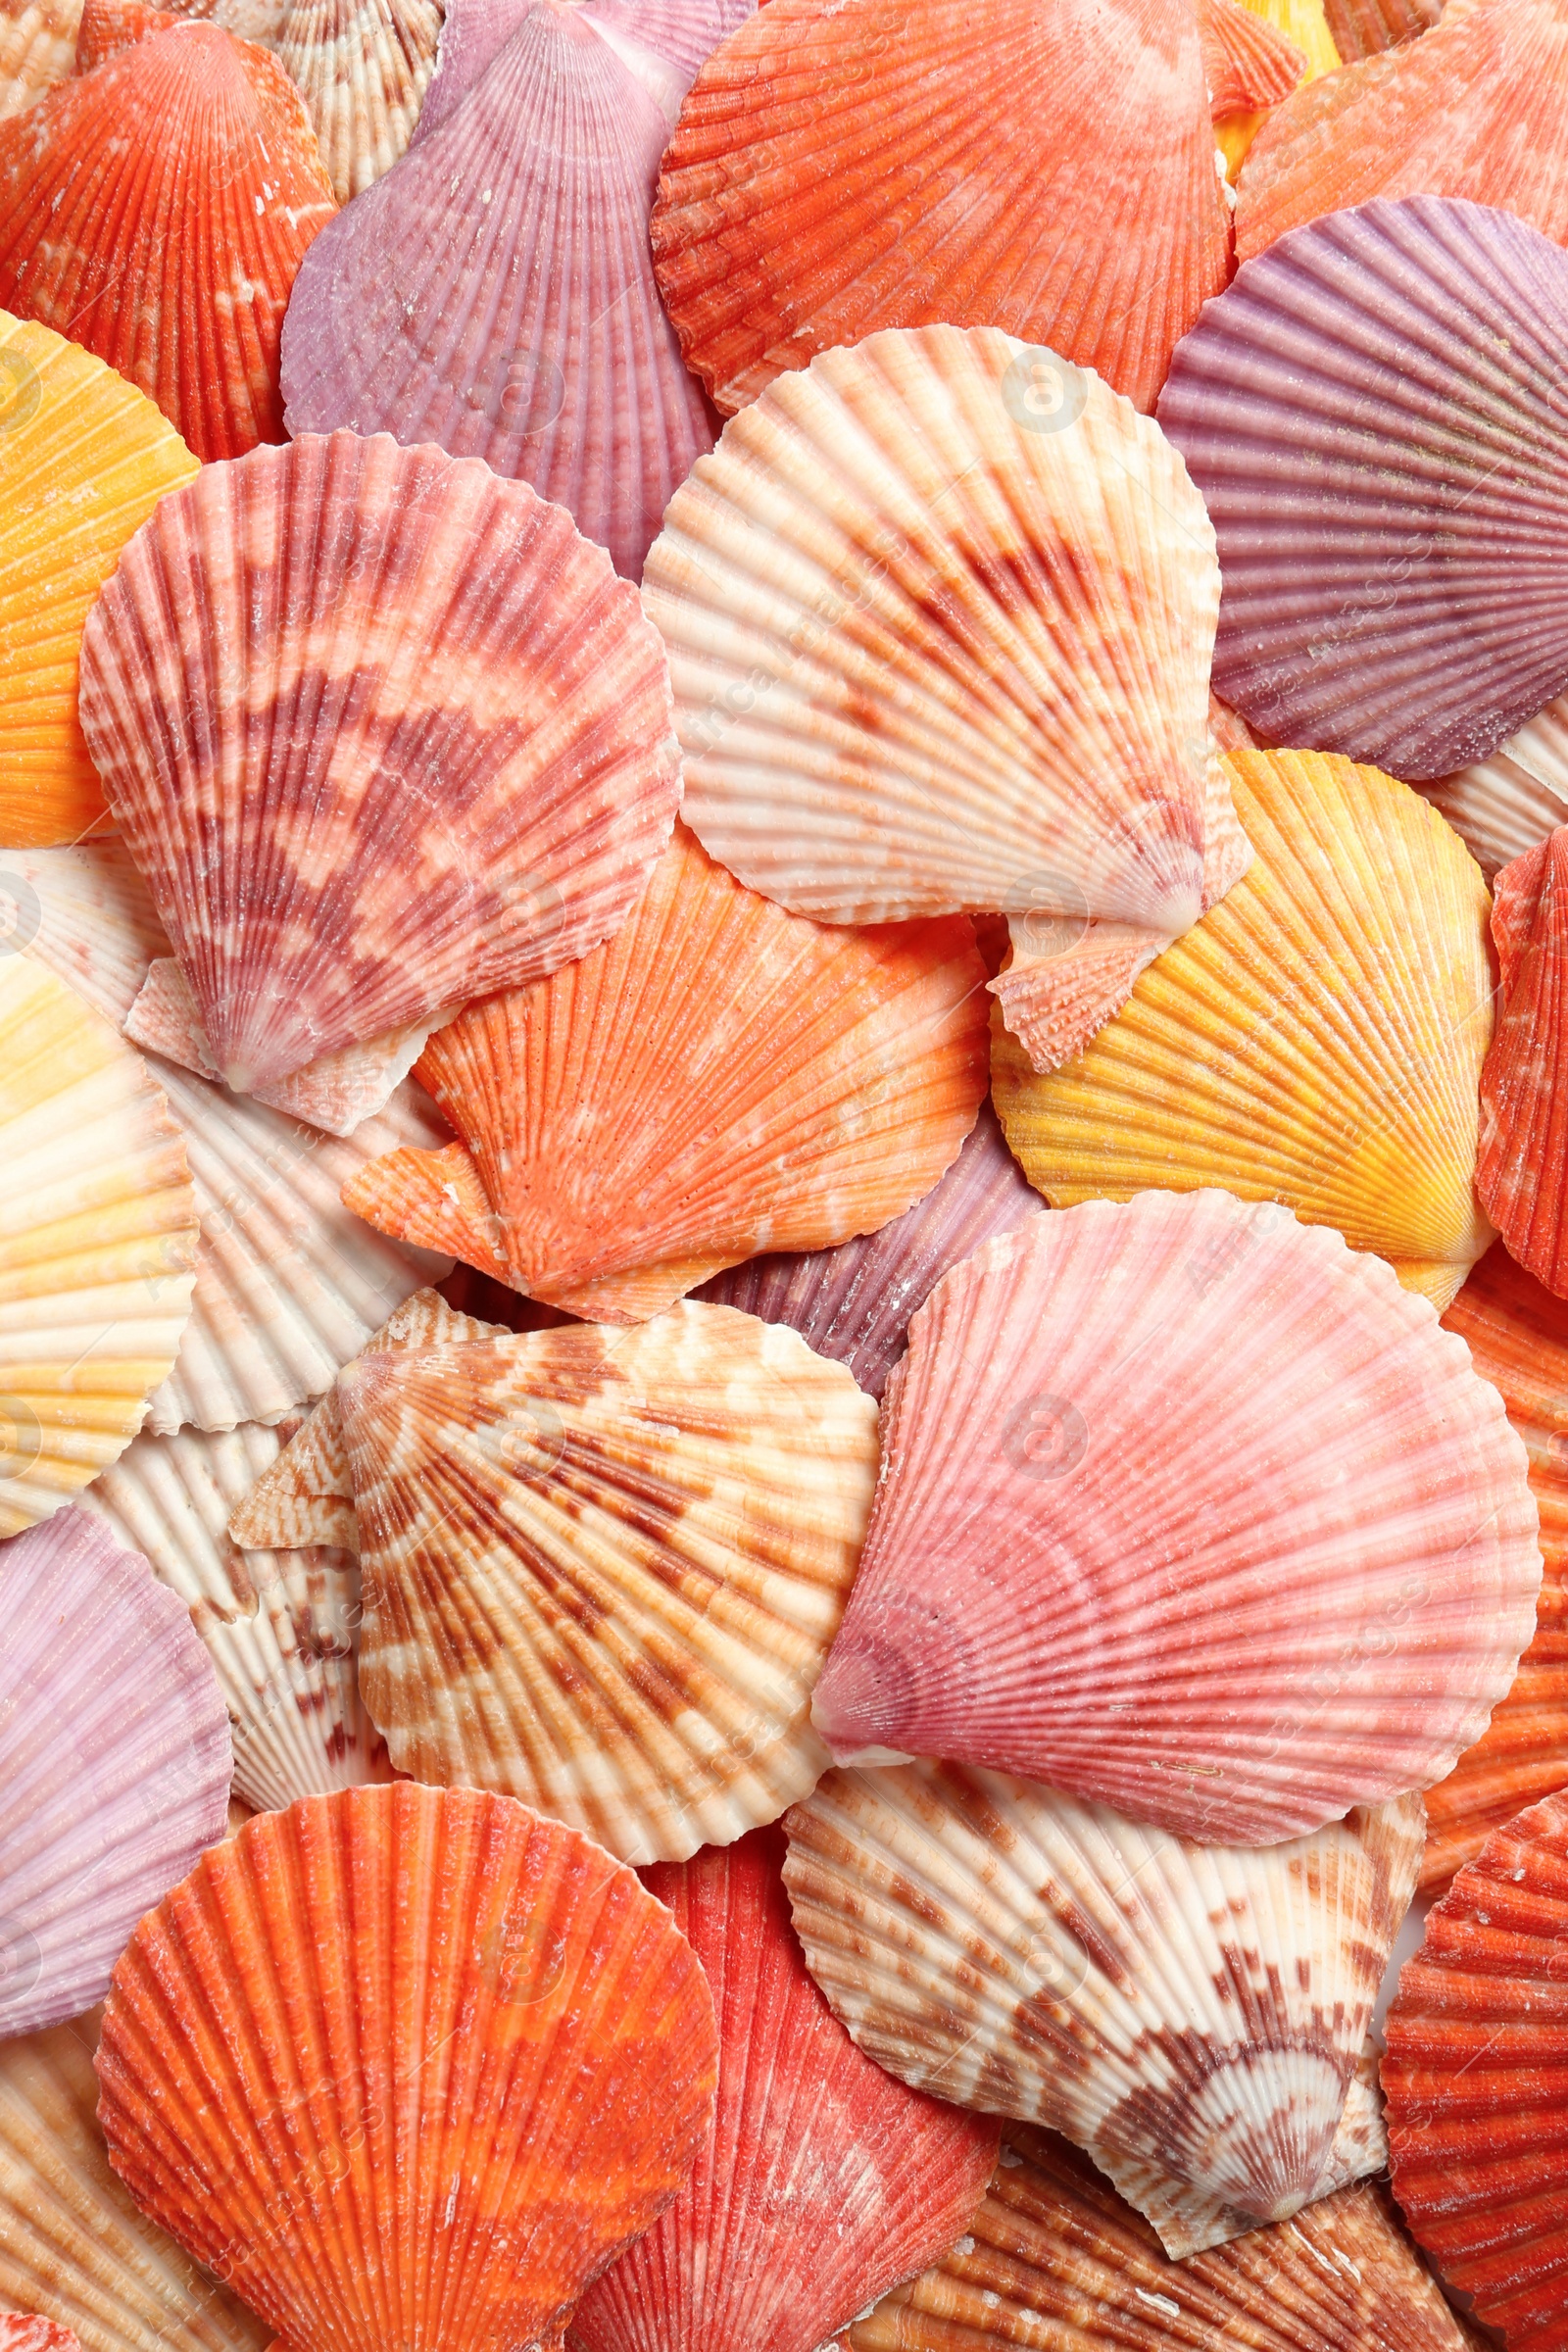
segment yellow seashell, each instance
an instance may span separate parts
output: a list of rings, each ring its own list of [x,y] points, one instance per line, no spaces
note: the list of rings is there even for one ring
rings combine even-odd
[[[1411,788],[1337,756],[1251,751],[1226,755],[1238,815],[1257,854],[1251,869],[1221,904],[1141,976],[1127,1004],[1073,1064],[1038,1077],[1015,1042],[993,1021],[993,1092],[1008,1142],[1032,1182],[1057,1207],[1099,1197],[1126,1200],[1142,1190],[1218,1187],[1246,1200],[1279,1200],[1306,1222],[1336,1226],[1351,1247],[1387,1257],[1403,1283],[1446,1308],[1493,1235],[1473,1189],[1479,1131],[1479,1079],[1494,1021],[1488,889],[1458,838]]]

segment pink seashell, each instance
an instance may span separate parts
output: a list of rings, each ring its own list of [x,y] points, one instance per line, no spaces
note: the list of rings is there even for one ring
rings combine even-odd
[[[72,2329],[55,2322],[35,2315],[6,2313],[0,2315],[0,2352],[83,2352],[79,2339]]]

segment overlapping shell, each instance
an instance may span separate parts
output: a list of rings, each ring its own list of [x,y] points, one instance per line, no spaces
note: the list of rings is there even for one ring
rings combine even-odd
[[[1199,0],[1198,19],[1211,117],[1218,122],[1238,113],[1262,110],[1278,103],[1294,89],[1307,68],[1304,54],[1267,19],[1237,0]]]
[[[1352,1248],[1386,1256],[1405,1283],[1446,1307],[1493,1232],[1473,1194],[1479,1131],[1478,1079],[1494,1024],[1487,894],[1479,872],[1451,832],[1414,792],[1374,770],[1311,754],[1250,752],[1226,755],[1241,821],[1257,854],[1253,866],[1220,906],[1140,978],[1128,1004],[1071,1067],[1038,1078],[1005,1033],[994,1037],[994,1094],[1004,1132],[1030,1180],[1058,1207],[1096,1197],[1125,1200],[1143,1189],[1218,1187],[1245,1199],[1281,1200],[1307,1222],[1336,1226]]]
[[[1564,1002],[1568,971],[1568,828],[1558,828],[1541,845],[1501,870],[1495,879],[1492,928],[1499,962],[1498,1009],[1495,1030],[1482,1073],[1482,1143],[1477,1174],[1477,1192],[1513,1257],[1557,1296],[1568,1295],[1568,1235],[1563,1228],[1568,1197],[1568,1142],[1561,1109],[1563,1077],[1568,1064],[1568,1008]]]
[[[66,78],[72,72],[82,0],[0,0],[0,119],[24,110],[55,83]]]
[[[878,1229],[925,1195],[956,1155],[984,1092],[984,967],[962,917],[865,931],[831,930],[787,913],[734,882],[681,827],[630,919],[610,943],[532,988],[473,1005],[430,1041],[416,1071],[464,1140],[438,1152],[406,1152],[368,1167],[346,1188],[347,1204],[385,1233],[454,1254],[534,1296],[597,1320],[640,1321],[720,1270],[763,1250],[815,1250]]]
[[[997,2160],[998,2126],[905,2085],[858,2051],[816,1989],[800,1952],[780,1876],[783,1834],[763,1829],[721,1850],[644,1872],[644,1882],[689,1938],[713,1991],[720,2039],[715,2132],[676,2201],[589,2292],[572,2317],[570,2336],[581,2352],[810,2352],[878,2294],[939,2255],[967,2228]]]
[[[1516,859],[1568,820],[1568,700],[1567,696],[1547,706],[1486,760],[1422,787],[1423,793],[1457,831],[1491,881],[1498,868]]]
[[[849,1609],[813,1697],[812,1717],[840,1762],[889,1749],[1007,1769],[1200,1840],[1269,1844],[1439,1779],[1484,1730],[1533,1634],[1542,1570],[1525,1449],[1464,1349],[1380,1261],[1268,1204],[1246,1207],[1223,1193],[1151,1193],[1037,1218],[947,1273],[911,1325],[909,1351],[890,1386],[876,1506]]]
[[[810,1971],[862,2049],[910,2082],[965,2104],[1049,2125],[1074,2138],[1142,2209],[1152,2168],[1188,2183],[1212,2205],[1210,2231],[1183,2231],[1183,2251],[1294,2213],[1337,2181],[1322,2181],[1383,1967],[1413,1887],[1423,1835],[1418,1797],[1351,1815],[1310,1837],[1257,1850],[1195,1845],[1036,1785],[955,1765],[832,1774],[790,1816],[786,1884]]]
[[[0,857],[0,939],[12,952],[26,953],[54,973],[116,1027],[122,1029],[154,958],[167,954],[168,944],[140,873],[121,841],[108,841],[34,850],[13,849]]]
[[[1397,46],[1431,29],[1443,14],[1444,0],[1325,0],[1325,10],[1338,53],[1347,65]]]
[[[497,2352],[552,2335],[586,2284],[678,2191],[711,2125],[716,2060],[712,2003],[690,1946],[633,1874],[582,1838],[499,1795],[400,1786],[314,1798],[251,1821],[141,1923],[116,1972],[97,2056],[101,2122],[114,2165],[142,2206],[295,2345],[360,2352],[397,2342]]]
[[[595,945],[624,919],[668,835],[680,794],[664,660],[633,594],[557,510],[478,465],[342,432],[212,469],[165,504],[128,549],[89,622],[82,652],[81,717],[112,807],[153,893],[220,1069],[241,1091],[480,994],[531,981]]]

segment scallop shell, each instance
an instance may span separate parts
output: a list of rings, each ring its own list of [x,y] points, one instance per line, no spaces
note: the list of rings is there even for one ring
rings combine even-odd
[[[1487,760],[1419,788],[1460,835],[1490,880],[1504,866],[1538,845],[1568,818],[1568,696],[1547,706]]]
[[[1405,1964],[1388,2019],[1383,2080],[1388,2105],[1395,2193],[1416,2236],[1451,2286],[1472,2297],[1477,2317],[1502,2333],[1510,2352],[1559,2352],[1568,2285],[1568,2148],[1562,2128],[1568,2088],[1564,2027],[1568,2012],[1568,1797],[1556,1794],[1532,1807],[1493,1834],[1429,1915],[1421,1951]]]
[[[0,2040],[0,2295],[74,2330],[85,2352],[261,2352],[271,2332],[214,2279],[198,2271],[167,2234],[143,2218],[110,2166],[96,2118],[98,2085],[91,2062],[100,2021],[96,2013],[27,2037]]]
[[[244,2295],[288,2343],[371,2352],[393,2340],[461,2352],[503,2352],[554,2332],[587,2282],[676,2195],[711,2127],[717,2058],[713,2007],[697,1961],[666,1911],[592,1842],[502,1796],[399,1786],[311,1798],[249,1823],[142,1922],[116,1971],[97,2057],[101,2122],[114,2165],[144,2210]]]
[[[774,0],[725,40],[698,75],[665,157],[652,227],[657,274],[686,358],[726,415],[738,410],[782,372],[886,327],[992,325],[1095,370],[1145,409],[1152,407],[1175,343],[1229,273],[1228,217],[1218,182],[1196,15],[1152,0],[1068,0],[1045,13],[1023,0],[933,0],[912,20],[900,0],[864,0],[846,10],[827,0]]]
[[[1564,1233],[1565,1150],[1560,1092],[1568,1042],[1562,1027],[1564,962],[1568,950],[1568,828],[1559,828],[1544,843],[1496,874],[1492,927],[1500,966],[1496,1026],[1481,1076],[1482,1143],[1476,1181],[1478,1195],[1515,1259],[1557,1296],[1568,1296],[1568,1234]]]
[[[1214,655],[1213,687],[1273,743],[1311,743],[1413,780],[1436,778],[1486,757],[1568,684],[1568,600],[1557,558],[1568,514],[1568,254],[1520,220],[1483,207],[1419,196],[1314,222],[1246,266],[1179,349],[1161,397],[1158,419],[1186,460],[1217,531],[1224,589]]]
[[[1306,71],[1305,55],[1269,21],[1237,0],[1199,0],[1198,19],[1211,116],[1216,122],[1236,113],[1268,109],[1290,94]]]
[[[1337,1227],[1352,1248],[1387,1256],[1403,1282],[1446,1307],[1493,1232],[1474,1196],[1481,1067],[1494,1025],[1487,890],[1460,843],[1414,792],[1374,770],[1315,755],[1260,752],[1227,755],[1239,814],[1258,856],[1250,871],[1220,906],[1140,978],[1129,1004],[1071,1067],[1039,1078],[1004,1032],[994,1036],[994,1095],[1005,1135],[1031,1181],[1057,1207],[1100,1196],[1124,1200],[1152,1186],[1186,1192],[1213,1185],[1249,1200],[1280,1200],[1306,1222]]]
[[[1411,40],[1435,25],[1443,13],[1444,0],[1325,0],[1327,18],[1340,58],[1348,65]]]
[[[46,1517],[121,1453],[147,1414],[149,1399],[170,1371],[191,1314],[198,1210],[178,1126],[146,1066],[101,1016],[28,955],[0,956],[0,1166],[6,1177],[0,1206],[0,1537]]]
[[[873,922],[971,909],[1030,910],[1130,926],[1151,958],[1246,866],[1245,843],[1206,821],[1207,680],[1219,580],[1202,505],[1159,430],[1093,377],[992,330],[940,327],[881,333],[782,379],[726,427],[718,449],[674,497],[645,571],[644,604],[668,646],[685,767],[684,816],[710,851],[752,888],[819,921]],[[1204,873],[1222,837],[1230,850],[1223,878]],[[1030,412],[1047,393],[1063,405],[1049,418]]]
[[[77,722],[77,657],[85,615],[127,541],[165,494],[196,473],[196,461],[158,410],[122,377],[49,328],[0,313],[0,844],[8,848],[74,841],[106,819],[102,793]],[[0,147],[25,135],[20,124],[0,124]]]
[[[901,2083],[857,2049],[811,1981],[793,1932],[782,1881],[783,1835],[763,1829],[725,1849],[644,1872],[644,1882],[689,1938],[713,1989],[720,2041],[715,2132],[675,2203],[592,2289],[572,2317],[572,2336],[581,2352],[808,2352],[882,2291],[945,2251],[968,2225],[998,2159],[998,2127]]]
[[[33,850],[12,849],[0,858],[0,940],[13,952],[24,952],[55,974],[118,1029],[122,1029],[154,958],[167,954],[168,944],[142,878],[122,842],[108,840],[83,845]]]
[[[213,25],[181,24],[112,54],[97,70],[51,90],[24,115],[0,122],[0,305],[72,335],[149,395],[202,461],[231,457],[283,434],[276,358],[282,314],[302,255],[336,208],[303,105],[283,72],[270,57]]]
[[[880,1228],[927,1193],[956,1156],[984,1093],[983,966],[962,918],[864,932],[825,929],[756,897],[711,862],[682,827],[629,922],[608,945],[536,986],[469,1008],[429,1043],[416,1070],[464,1140],[440,1152],[404,1152],[365,1170],[344,1191],[349,1205],[386,1233],[456,1255],[546,1300],[598,1320],[641,1321],[723,1268],[764,1250],[814,1250]]]
[[[634,596],[558,510],[476,463],[340,433],[205,471],[139,533],[90,618],[83,646],[81,718],[111,805],[151,889],[226,1083],[243,1092],[471,997],[532,981],[596,945],[624,920],[668,836],[681,791],[664,659]],[[307,586],[289,557],[299,546],[314,551]]]
[[[1008,1769],[1200,1840],[1270,1844],[1441,1778],[1484,1730],[1533,1634],[1542,1568],[1525,1448],[1462,1345],[1439,1331],[1431,1304],[1402,1291],[1389,1267],[1270,1204],[1246,1207],[1223,1193],[1151,1193],[1034,1219],[950,1271],[911,1324],[908,1353],[890,1386],[877,1501],[853,1595],[813,1699],[812,1718],[841,1764],[893,1749]]]
[[[0,119],[28,108],[50,87],[68,77],[72,72],[82,0],[0,0]]]
[[[1497,1245],[1483,1258],[1444,1318],[1446,1327],[1466,1340],[1477,1372],[1498,1391],[1529,1454],[1531,1484],[1538,1504],[1544,1574],[1534,1638],[1509,1691],[1495,1706],[1489,1727],[1442,1784],[1426,1792],[1427,1843],[1422,1866],[1422,1891],[1441,1891],[1458,1867],[1474,1859],[1487,1836],[1527,1804],[1568,1786],[1568,1303],[1553,1298]]]
[[[86,0],[79,18],[74,66],[75,74],[86,74],[114,55],[158,32],[171,29],[181,20],[171,12],[147,4],[147,0]]]
[[[918,1764],[896,1770],[832,1774],[790,1816],[786,1884],[811,1974],[861,2048],[906,2081],[972,2106],[1049,2125],[1076,2140],[1128,2195],[1151,2165],[1190,2182],[1226,2209],[1215,2234],[1231,2234],[1238,2210],[1254,2221],[1285,2219],[1317,2195],[1388,1952],[1411,1896],[1422,1839],[1420,1799],[1410,1796],[1260,1850],[1195,1845],[1036,1785],[955,1765]]]
[[[0,2034],[25,2034],[74,2016],[104,1995],[115,1963],[136,1922],[223,1832],[232,1766],[226,1715],[212,1665],[180,1603],[154,1579],[146,1562],[85,1512],[68,1511],[0,1547],[0,1778],[7,1799],[0,1852]]]

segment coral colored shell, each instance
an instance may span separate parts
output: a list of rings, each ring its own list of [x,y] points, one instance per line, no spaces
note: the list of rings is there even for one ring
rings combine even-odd
[[[1494,1022],[1487,890],[1461,844],[1415,793],[1376,771],[1313,755],[1258,752],[1227,755],[1240,818],[1258,855],[1250,871],[1220,906],[1140,978],[1128,1004],[1072,1066],[1039,1078],[1004,1032],[994,1037],[994,1094],[1005,1135],[1030,1179],[1056,1207],[1161,1187],[1182,1192],[1214,1186],[1250,1200],[1280,1200],[1306,1222],[1337,1227],[1353,1249],[1387,1256],[1403,1282],[1446,1308],[1493,1233],[1474,1197],[1480,1072]]]
[[[276,355],[283,309],[304,250],[336,208],[302,102],[280,68],[267,55],[212,25],[181,24],[118,51],[91,73],[53,89],[24,115],[0,122],[0,305],[73,336],[148,395],[202,461],[227,458],[283,435]]]
[[[216,1675],[180,1602],[154,1580],[146,1562],[83,1511],[69,1511],[0,1547],[0,1784],[7,1791],[0,1859],[0,2034],[24,2034],[71,2018],[104,1995],[115,1963],[136,1922],[222,1834],[232,1772],[227,1721]]]
[[[1236,826],[1207,823],[1207,680],[1219,580],[1202,504],[1159,429],[1093,378],[992,330],[941,327],[882,333],[781,379],[726,426],[717,450],[674,497],[645,569],[644,603],[668,647],[685,768],[683,815],[710,853],[752,888],[817,920],[863,923],[984,908],[1116,921],[1147,941],[1145,961],[1186,928],[1247,862]],[[1036,416],[1028,404],[1048,392],[1065,407]],[[1206,895],[1205,854],[1227,867]]]
[[[191,1313],[197,1247],[197,1207],[178,1125],[145,1063],[82,999],[27,955],[0,956],[0,1536],[10,1535],[54,1511],[122,1451],[173,1363]]]
[[[1392,1939],[1408,1905],[1421,1847],[1421,1803],[1413,1795],[1267,1849],[1198,1846],[1037,1785],[953,1764],[830,1775],[790,1816],[786,1883],[811,1973],[862,2049],[906,2081],[967,2105],[1049,2125],[1077,2141],[1130,2197],[1152,2164],[1217,2202],[1215,2236],[1232,2234],[1237,2210],[1255,2221],[1285,2219],[1317,2195]]]
[[[142,1922],[116,1971],[97,2057],[101,2122],[115,2167],[142,2207],[268,2319],[286,2344],[328,2352],[376,2352],[393,2342],[464,2352],[515,2352],[554,2332],[588,2281],[676,2195],[711,2127],[717,2055],[712,2002],[690,1945],[634,1875],[580,1836],[495,1794],[401,1786],[316,1797],[249,1823]]]
[[[843,2335],[843,2352],[992,2352],[992,2347],[1116,2347],[1116,2352],[1166,2352],[1173,2342],[1212,2345],[1242,2343],[1270,2352],[1465,2352],[1466,2336],[1376,2188],[1358,2186],[1325,2198],[1292,2218],[1179,2265],[1167,2260],[1151,2229],[1089,2163],[1054,2133],[1013,2126],[989,2192],[948,2258],[891,2294]]]
[[[735,412],[782,372],[886,327],[990,324],[1094,370],[1144,409],[1152,407],[1175,343],[1229,273],[1229,227],[1218,180],[1196,13],[1152,0],[1067,0],[1044,13],[1024,0],[933,0],[912,20],[900,0],[772,0],[718,47],[697,77],[666,154],[652,226],[656,270],[686,357],[724,413]]]
[[[155,957],[167,954],[167,943],[142,878],[122,842],[110,840],[79,846],[9,851],[0,856],[0,942],[46,966],[116,1027],[122,1028]]]
[[[1499,869],[1535,847],[1568,819],[1568,696],[1547,706],[1487,760],[1419,788],[1461,836],[1490,881]]]
[[[81,718],[110,802],[151,889],[220,1067],[240,1092],[285,1076],[329,1053],[504,987],[526,984],[598,944],[625,918],[669,834],[681,789],[663,652],[630,590],[559,511],[477,464],[342,433],[209,469],[139,533],[90,618],[83,647]],[[300,546],[314,551],[306,582],[292,559]]]
[[[1238,0],[1199,0],[1198,19],[1211,115],[1216,122],[1236,113],[1269,108],[1291,93],[1306,70],[1306,57],[1272,24]]]
[[[1542,1566],[1525,1449],[1467,1352],[1384,1264],[1269,1203],[1245,1207],[1225,1193],[1151,1193],[1037,1218],[951,1270],[912,1322],[908,1352],[889,1387],[877,1500],[853,1596],[813,1698],[812,1718],[840,1762],[887,1749],[1002,1767],[1205,1841],[1269,1844],[1441,1778],[1483,1731],[1533,1634]]]
[[[77,657],[87,612],[128,540],[166,493],[191,478],[197,463],[156,407],[122,377],[49,328],[0,313],[0,843],[4,848],[72,842],[106,819],[102,794],[77,721]],[[17,128],[0,125],[0,150]]]
[[[1271,741],[1340,753],[1411,780],[1436,778],[1486,757],[1568,684],[1568,600],[1558,556],[1568,516],[1568,254],[1523,222],[1485,207],[1417,196],[1314,222],[1246,266],[1178,350],[1159,406],[1159,421],[1186,460],[1217,532],[1224,588],[1213,665],[1213,687]]]
[[[862,2055],[834,2017],[804,1964],[780,1875],[783,1834],[768,1829],[683,1864],[655,1866],[642,1877],[691,1942],[714,1994],[720,2044],[715,2132],[675,2203],[592,2289],[572,2317],[571,2331],[580,2352],[809,2352],[893,2283],[941,2255],[967,2227],[998,2160],[998,2125],[911,2089]]]
[[[903,1354],[908,1322],[943,1274],[996,1234],[1011,1231],[1042,1211],[1044,1204],[1022,1175],[1006,1147],[989,1104],[985,1104],[956,1160],[924,1200],[880,1230],[826,1250],[761,1256],[728,1270],[704,1286],[697,1296],[798,1330],[814,1350],[848,1365],[861,1389],[880,1399],[891,1370]]]
[[[1442,15],[1445,0],[1325,0],[1325,11],[1339,56],[1345,64],[1355,63],[1415,38],[1432,27]]]
[[[26,109],[52,85],[67,78],[72,72],[82,0],[0,0],[0,119]]]
[[[141,0],[85,0],[78,26],[74,71],[77,75],[85,74],[114,55],[158,32],[172,28],[181,21],[178,16]]]
[[[1422,1949],[1404,1966],[1389,2016],[1382,2074],[1388,2108],[1395,2193],[1415,2235],[1450,2285],[1471,2297],[1477,2317],[1501,2332],[1509,2352],[1559,2352],[1568,2288],[1568,2149],[1563,2129],[1568,2078],[1568,1798],[1558,1794],[1530,1808],[1494,1833],[1428,1916]]]
[[[829,1759],[809,1721],[809,1695],[853,1582],[876,1476],[876,1409],[843,1367],[814,1356],[797,1335],[727,1308],[686,1302],[631,1332],[582,1327],[443,1347],[368,1350],[338,1378],[337,1398],[352,1478],[364,1588],[360,1687],[397,1768],[422,1781],[497,1788],[583,1830],[625,1860],[683,1859],[704,1843],[727,1843],[809,1792]]]
[[[96,2118],[98,2085],[91,2062],[99,2019],[93,2014],[26,2037],[0,2040],[0,2300],[24,2306],[74,2331],[86,2352],[261,2352],[272,2333],[211,2277],[200,2272],[163,2231],[143,2217],[111,2168]]]
[[[74,2331],[49,2320],[24,2314],[0,2313],[0,2352],[83,2352],[80,2343]]]
[[[1568,968],[1568,827],[1562,827],[1495,877],[1492,928],[1500,966],[1496,1026],[1481,1076],[1482,1141],[1476,1181],[1478,1194],[1513,1257],[1557,1297],[1568,1296],[1568,1236],[1563,1227],[1568,1189],[1568,1137],[1563,1126],[1564,1075],[1568,1053],[1564,991]]]
[[[611,943],[535,987],[472,1006],[431,1040],[416,1070],[464,1140],[440,1152],[405,1152],[368,1168],[346,1188],[347,1204],[385,1232],[457,1256],[546,1300],[594,1319],[640,1321],[727,1266],[765,1250],[817,1250],[880,1228],[925,1195],[955,1158],[984,1094],[984,967],[961,917],[862,932],[820,927],[744,890],[680,829],[630,920]]]

